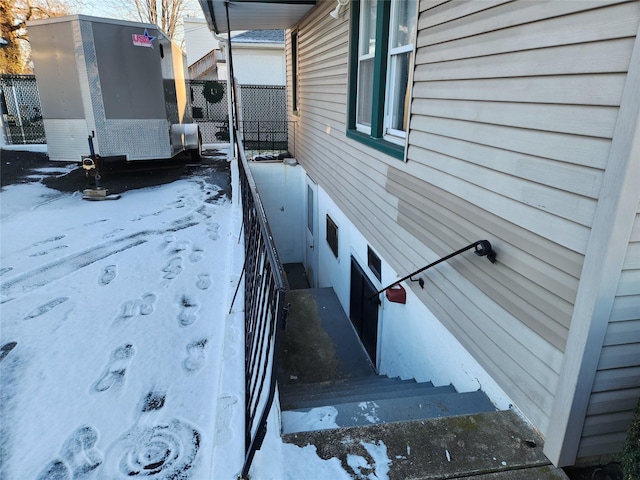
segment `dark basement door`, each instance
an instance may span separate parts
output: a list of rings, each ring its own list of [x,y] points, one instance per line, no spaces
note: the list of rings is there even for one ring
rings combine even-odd
[[[352,255],[351,260],[350,301],[350,318],[360,339],[374,366],[376,365],[377,342],[378,318],[378,309],[379,303],[377,298],[369,299],[378,292],[365,273]]]

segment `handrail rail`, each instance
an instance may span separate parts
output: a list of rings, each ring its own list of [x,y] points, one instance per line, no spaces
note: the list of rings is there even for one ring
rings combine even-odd
[[[285,292],[289,289],[284,270],[278,256],[272,234],[269,227],[265,211],[261,201],[244,152],[244,148],[238,131],[234,129],[234,137],[238,150],[245,239],[245,261],[243,270],[245,279],[245,413],[245,460],[240,478],[246,480],[256,451],[260,449],[266,433],[267,419],[275,397],[277,372],[277,353],[279,342],[279,330],[287,319],[288,307],[285,303]]]
[[[419,269],[404,277],[394,282],[378,291],[369,298],[370,301],[375,298],[388,289],[408,279],[414,280],[411,277],[453,257],[470,249],[475,248],[474,253],[479,256],[486,256],[492,264],[496,262],[496,254],[488,240],[479,240],[448,255]],[[419,281],[422,288],[424,285],[424,281],[420,278]]]
[[[243,141],[238,130],[237,98],[234,78],[232,49],[229,41],[228,63],[229,67],[229,108],[231,143],[237,153],[243,217],[245,258],[243,271],[244,275],[244,308],[245,390],[244,394],[245,406],[245,456],[240,479],[247,479],[255,453],[261,447],[266,434],[268,417],[275,399],[279,337],[279,330],[286,320],[288,307],[285,303],[285,293],[289,289],[285,274],[277,253],[273,236],[269,227],[267,217],[245,155]],[[225,2],[227,28],[231,31],[229,23],[229,2]]]

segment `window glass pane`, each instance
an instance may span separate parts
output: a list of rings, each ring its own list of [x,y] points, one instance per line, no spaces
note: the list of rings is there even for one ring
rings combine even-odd
[[[359,50],[359,56],[368,55],[373,55],[375,52],[375,47],[376,27],[375,29],[376,20],[377,0],[363,0],[361,4],[360,29]]]
[[[390,32],[391,41],[390,48],[395,48],[411,44],[413,40],[416,22],[418,0],[399,0],[394,2],[393,11],[390,28]]]
[[[394,87],[393,91],[389,93],[392,95],[390,105],[390,128],[395,130],[406,131],[407,123],[409,80],[409,71],[411,60],[412,52],[406,52],[392,56],[392,73],[393,77],[391,83]]]
[[[314,192],[312,188],[308,184],[307,189],[307,226],[309,231],[313,236],[314,230],[314,221],[313,223],[314,215]]]
[[[368,58],[359,62],[357,104],[357,123],[364,125],[371,126],[372,107],[373,85],[374,58]]]

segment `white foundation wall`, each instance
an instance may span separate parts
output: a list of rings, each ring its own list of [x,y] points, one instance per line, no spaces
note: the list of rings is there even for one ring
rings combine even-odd
[[[304,244],[303,243],[304,226],[303,211],[304,204],[302,195],[305,171],[298,165],[289,165],[279,162],[250,162],[250,168],[257,185],[274,238],[281,263],[298,263],[302,262]]]
[[[513,402],[479,364],[418,298],[407,284],[403,282],[407,295],[406,305],[389,302],[384,293],[380,294],[381,305],[379,310],[378,333],[378,370],[380,374],[407,379],[413,378],[420,382],[430,381],[436,385],[452,384],[460,392],[482,389],[500,410],[512,407]],[[349,316],[350,288],[350,257],[354,257],[379,290],[411,272],[396,273],[381,257],[382,281],[378,281],[367,266],[367,240],[347,218],[324,190],[318,185],[316,201],[318,224],[315,242],[318,258],[318,286],[333,288],[345,312]],[[286,263],[303,262],[305,240],[306,210],[306,172],[300,165],[290,166],[280,163],[251,162],[250,166],[266,211],[281,262]],[[328,214],[338,227],[338,258],[333,254],[326,240],[326,218]],[[444,262],[436,267],[442,272],[449,268]]]
[[[513,402],[480,365],[417,297],[404,282],[408,302],[401,304],[389,302],[384,293],[380,294],[381,305],[379,310],[378,333],[378,372],[390,377],[413,378],[420,382],[431,381],[435,386],[451,384],[460,392],[482,389],[499,409],[514,408]],[[333,287],[347,315],[349,311],[350,281],[350,256],[354,257],[368,275],[374,286],[380,289],[411,272],[395,273],[382,257],[382,282],[378,281],[367,267],[367,240],[346,217],[322,188],[318,186],[317,203],[319,223],[317,244],[319,260],[318,265],[319,287]],[[326,240],[326,217],[327,213],[338,226],[338,259],[336,259]]]

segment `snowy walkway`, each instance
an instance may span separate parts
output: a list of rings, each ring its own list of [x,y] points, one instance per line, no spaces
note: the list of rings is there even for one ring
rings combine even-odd
[[[163,186],[126,192],[118,202],[83,202],[78,194],[62,194],[37,183],[10,186],[2,191],[1,302],[0,346],[1,423],[0,477],[5,479],[128,478],[136,476],[158,478],[213,478],[213,446],[229,436],[229,415],[216,419],[225,335],[235,335],[239,347],[241,329],[234,333],[226,327],[230,297],[238,277],[231,272],[234,256],[240,255],[232,203],[208,183],[205,169],[198,175]],[[224,397],[222,405],[242,404],[240,395]],[[241,357],[241,350],[228,347],[225,355]]]

